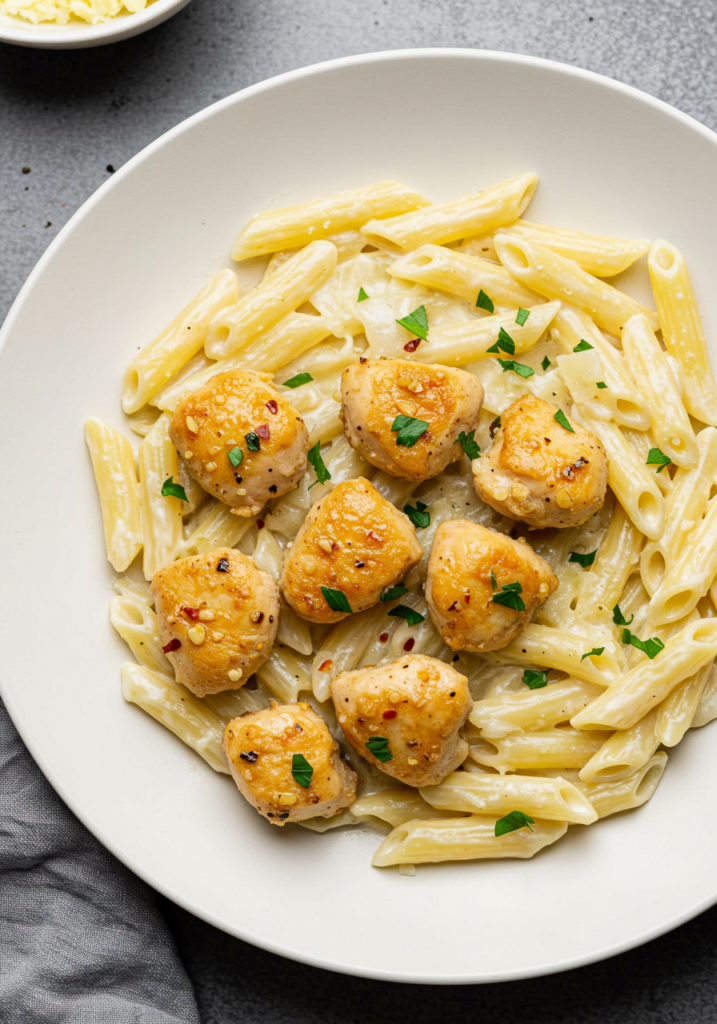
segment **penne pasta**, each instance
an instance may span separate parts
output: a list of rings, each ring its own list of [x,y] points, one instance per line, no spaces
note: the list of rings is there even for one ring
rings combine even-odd
[[[533,816],[571,823],[590,824],[599,817],[587,799],[574,785],[560,778],[515,775],[505,776],[478,772],[454,771],[438,785],[420,788],[420,795],[431,807],[444,811],[462,811],[472,814],[504,815],[518,808],[524,813]]]
[[[375,817],[395,827],[414,820],[426,820],[456,817],[455,810],[448,811],[438,810],[424,800],[419,792],[406,786],[388,788],[376,793],[358,799],[351,807],[351,812],[356,818]]]
[[[652,756],[644,765],[633,774],[616,780],[606,780],[591,784],[583,782],[576,773],[565,773],[566,777],[584,794],[591,803],[600,818],[641,806],[652,797],[663,776],[667,761],[667,754],[661,751]]]
[[[620,676],[621,667],[614,653],[615,645],[606,646],[601,654],[584,657],[591,649],[592,645],[588,638],[564,629],[529,623],[516,637],[501,649],[486,656],[487,660],[523,665],[530,667],[537,665],[565,672],[585,682],[605,687],[609,685]]]
[[[341,621],[332,628],[314,658],[311,673],[311,688],[317,700],[323,703],[329,698],[331,681],[341,673],[351,671],[357,667],[364,651],[375,635],[381,632],[381,628],[386,618],[386,605],[380,605],[357,615],[352,615]]]
[[[637,564],[645,537],[634,525],[621,505],[616,501],[610,524],[599,546],[594,562],[581,578],[582,585],[576,607],[577,616],[587,621],[599,621],[611,612],[620,599],[628,579]]]
[[[678,685],[662,703],[658,709],[656,732],[659,742],[669,747],[677,745],[692,725],[702,698],[707,686],[714,663],[709,663]]]
[[[144,543],[143,570],[146,579],[151,580],[155,572],[174,559],[182,543],[182,500],[178,497],[162,495],[163,484],[170,478],[176,480],[178,473],[178,454],[169,436],[169,418],[164,414],[139,446],[139,479]]]
[[[654,709],[628,729],[615,731],[579,772],[581,780],[588,783],[619,779],[632,775],[648,762],[660,744],[660,739],[656,732],[658,709]]]
[[[301,691],[311,690],[311,659],[301,658],[295,651],[281,643],[276,643],[269,657],[257,670],[257,677],[269,693],[284,703],[295,703]]]
[[[659,584],[650,601],[649,614],[652,621],[659,625],[674,622],[689,614],[696,606],[700,598],[707,594],[717,575],[717,496],[708,502],[704,518],[689,530],[679,553]]]
[[[479,764],[488,766],[503,774],[516,771],[570,768],[582,768],[599,749],[604,742],[604,734],[597,731],[593,732],[580,731],[570,726],[565,726],[544,730],[515,734],[489,740],[481,738],[472,742],[469,749],[469,756]]]
[[[479,729],[483,738],[491,739],[525,731],[548,729],[569,719],[599,695],[601,687],[575,679],[567,678],[533,690],[524,687],[522,691],[488,698],[475,702],[468,720]]]
[[[233,515],[229,506],[217,500],[210,503],[208,511],[186,539],[182,540],[177,551],[177,557],[185,557],[190,555],[201,554],[219,547],[234,547],[256,522],[257,517],[246,518]]]
[[[88,418],[85,422],[85,436],[91,459],[101,507],[107,556],[114,569],[119,572],[125,571],[142,548],[143,536],[138,483],[132,448],[124,436],[107,424],[95,418]]]
[[[429,332],[429,344],[419,347],[415,358],[424,362],[444,364],[450,366],[463,366],[490,355],[487,350],[496,344],[501,329],[507,332],[514,343],[516,354],[525,352],[535,344],[550,325],[559,308],[559,303],[546,303],[531,307],[529,317],[522,327],[516,323],[516,310],[438,328]]]
[[[575,230],[518,220],[510,229],[513,234],[539,244],[552,251],[577,263],[584,271],[597,277],[610,277],[624,272],[638,259],[648,252],[651,243],[647,240],[598,236]]]
[[[135,659],[152,671],[169,676],[173,674],[172,668],[163,651],[156,614],[146,601],[125,595],[113,598],[110,602],[110,621],[121,637],[129,646]]]

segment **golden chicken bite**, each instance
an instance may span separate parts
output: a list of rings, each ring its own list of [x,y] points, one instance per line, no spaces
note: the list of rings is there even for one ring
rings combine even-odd
[[[385,499],[367,479],[359,478],[339,484],[311,509],[285,558],[280,584],[285,601],[302,617],[316,623],[333,623],[345,618],[348,612],[332,609],[321,587],[341,592],[353,613],[359,612],[378,603],[382,590],[396,584],[420,561],[423,553],[412,524],[406,515]]]
[[[152,580],[151,589],[154,596],[163,648],[174,668],[177,680],[199,697],[241,687],[269,655],[276,636],[279,620],[279,597],[276,584],[269,575],[258,568],[253,559],[232,548],[223,548],[176,561],[157,571]]]
[[[372,667],[340,674],[331,682],[331,694],[339,723],[347,739],[360,755],[384,772],[413,787],[436,784],[465,760],[469,746],[460,731],[473,705],[466,677],[441,661],[424,655],[407,655],[381,668]]]
[[[205,490],[230,506],[234,513],[247,517],[258,513],[270,499],[284,494],[296,486],[307,469],[308,431],[300,415],[280,392],[270,383],[271,375],[238,369],[215,375],[207,384],[185,396],[178,404],[169,428],[171,440],[185,461],[189,471]]]
[[[232,775],[242,795],[257,811],[275,825],[317,817],[331,817],[352,804],[356,798],[357,775],[341,758],[340,750],[323,719],[305,702],[282,705],[272,701],[272,707],[255,712],[248,712],[228,723],[225,730],[223,743]]]
[[[555,419],[559,408],[530,394],[516,400],[503,412],[490,449],[473,463],[474,487],[479,497],[498,512],[535,528],[580,526],[602,506],[606,495],[608,465],[604,448],[596,436],[565,417],[573,431],[568,430]]]
[[[446,644],[454,650],[466,650],[476,652],[497,650],[505,646],[529,620],[534,610],[558,588],[559,582],[548,563],[527,544],[466,520],[451,520],[442,523],[436,531],[428,563],[425,594],[430,615]],[[502,588],[518,583],[521,591]]]
[[[484,395],[482,384],[474,375],[460,369],[421,364],[404,360],[374,360],[364,358],[343,370],[341,382],[342,407],[340,414],[349,443],[369,463],[397,478],[420,481],[434,477],[462,456],[462,447],[455,443],[461,431],[469,432],[477,426]],[[391,427],[398,416],[424,421],[429,427],[412,443],[402,443],[403,434]]]

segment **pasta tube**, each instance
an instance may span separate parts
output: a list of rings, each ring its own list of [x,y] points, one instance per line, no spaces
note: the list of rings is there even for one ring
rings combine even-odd
[[[323,702],[329,698],[331,681],[342,672],[351,671],[357,667],[365,649],[386,620],[386,605],[380,605],[357,615],[350,616],[340,622],[329,632],[314,659],[311,675],[311,687],[317,700]]]
[[[182,499],[161,494],[163,485],[168,478],[176,479],[178,472],[178,454],[169,436],[169,417],[164,414],[139,446],[139,475],[144,543],[143,568],[145,578],[150,581],[156,571],[173,560],[182,542]]]
[[[566,672],[578,679],[604,687],[609,685],[621,674],[621,668],[613,652],[614,645],[606,646],[601,654],[583,658],[590,650],[591,644],[587,637],[563,629],[529,623],[512,641],[499,650],[486,656],[486,661],[529,666],[539,665]]]
[[[565,773],[573,783],[589,800],[601,819],[612,814],[638,807],[647,802],[653,795],[663,776],[667,761],[667,753],[660,751],[653,755],[645,765],[633,774],[617,780],[606,780],[591,784],[583,782],[577,774]]]
[[[679,364],[685,407],[690,415],[707,424],[717,426],[717,391],[710,363],[707,346],[700,315],[683,255],[676,247],[665,241],[659,239],[653,245],[648,258],[648,266],[664,342],[668,351]]]
[[[440,363],[450,366],[461,366],[489,356],[488,349],[496,343],[501,329],[507,331],[514,342],[516,355],[526,351],[537,342],[548,327],[559,309],[559,302],[549,302],[530,308],[530,315],[523,327],[516,324],[516,310],[467,321],[429,330],[429,343],[416,350],[415,359],[432,363]]]
[[[516,775],[504,776],[471,771],[453,771],[438,785],[423,787],[419,790],[421,797],[434,808],[478,814],[504,815],[517,808],[527,815],[572,823],[591,824],[598,816],[589,801],[575,786],[561,778]]]
[[[451,810],[447,813],[435,808],[425,801],[417,791],[406,786],[399,788],[390,788],[358,799],[350,808],[352,814],[356,817],[376,817],[395,827],[414,820],[426,820],[456,817],[455,811]]]
[[[508,772],[562,768],[582,768],[600,748],[604,742],[604,734],[597,732],[583,732],[568,726],[539,731],[516,734],[489,740],[480,739],[471,743],[468,755],[479,764],[494,768],[502,775]]]
[[[680,552],[662,579],[650,602],[649,609],[650,619],[658,625],[677,621],[690,613],[695,607],[700,598],[707,593],[717,574],[717,496],[709,501],[705,515],[688,533]]]
[[[544,730],[567,720],[592,701],[601,691],[600,686],[569,678],[534,690],[525,687],[524,691],[491,697],[475,702],[469,717],[470,722],[481,730],[481,736],[488,739],[499,738],[512,733],[535,730]]]
[[[702,619],[690,623],[666,641],[665,646],[653,660],[644,659],[613,683],[591,704],[571,719],[574,728],[587,730],[604,729],[630,729],[654,707],[667,697],[677,684],[713,660],[717,652],[717,619]]]
[[[683,737],[692,724],[702,697],[704,693],[714,664],[708,663],[696,673],[679,684],[659,706],[656,727],[656,733],[660,742],[669,747],[675,746]]]
[[[125,372],[123,384],[122,403],[125,414],[133,413],[140,409],[194,356],[202,349],[210,323],[220,310],[237,302],[239,293],[236,275],[230,270],[223,270],[216,275],[155,339],[143,348],[130,362]]]
[[[415,191],[396,181],[385,181],[303,203],[262,212],[251,219],[237,238],[232,254],[233,259],[239,261],[287,249],[303,247],[314,240],[327,238],[331,235],[358,228],[371,218],[393,217],[428,205],[428,200]]]
[[[273,648],[269,657],[257,670],[257,677],[270,693],[283,703],[295,703],[301,690],[311,690],[310,659],[301,659],[295,651],[280,643],[276,643]]]
[[[616,731],[593,756],[580,771],[580,777],[584,782],[592,783],[623,778],[633,774],[649,761],[661,742],[655,730],[658,717],[658,709],[654,709],[628,729]]]
[[[516,220],[527,207],[539,182],[536,174],[527,173],[486,188],[477,193],[458,200],[429,206],[419,210],[383,220],[371,220],[360,229],[369,242],[392,251],[407,251],[427,243],[443,244],[461,239],[471,235],[483,234]]]
[[[495,235],[494,242],[501,263],[514,277],[546,298],[567,301],[591,316],[597,325],[618,338],[631,315],[644,314],[653,328],[659,328],[658,316],[645,306],[601,280],[585,272],[575,263],[540,245],[506,231]]]
[[[146,601],[125,595],[113,598],[110,602],[110,620],[113,626],[129,646],[135,658],[152,671],[171,676],[173,672],[171,665],[163,652],[158,623],[156,614]]]
[[[600,620],[610,613],[619,601],[625,586],[638,561],[645,537],[634,525],[621,505],[616,501],[610,524],[601,542],[592,566],[581,577],[582,586],[576,608],[577,615],[586,620]]]
[[[142,548],[143,538],[138,485],[132,448],[125,437],[109,425],[95,418],[88,418],[85,423],[86,442],[89,450],[101,506],[107,556],[114,569],[119,572],[125,571]]]
[[[518,220],[510,229],[513,234],[539,244],[548,249],[568,259],[575,261],[584,271],[597,277],[610,277],[623,272],[648,251],[651,243],[647,240],[598,236],[570,229],[539,224]]]
[[[181,541],[176,557],[200,554],[222,547],[235,547],[243,537],[256,522],[257,517],[246,518],[233,515],[229,506],[217,500],[212,502],[208,512],[185,540]]]
[[[210,324],[205,341],[205,352],[210,358],[219,359],[231,355],[247,346],[268,331],[284,317],[302,305],[321,284],[326,281],[336,265],[338,256],[336,247],[328,241],[312,242],[289,259],[274,273],[236,303],[220,312]]]

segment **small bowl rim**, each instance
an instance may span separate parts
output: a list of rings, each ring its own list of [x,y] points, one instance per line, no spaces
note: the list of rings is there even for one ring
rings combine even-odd
[[[133,13],[120,14],[106,22],[95,24],[73,22],[66,27],[50,23],[33,24],[19,17],[0,12],[0,42],[33,48],[58,49],[84,48],[119,41],[144,32],[167,19],[187,5],[192,0],[153,0],[143,10]]]

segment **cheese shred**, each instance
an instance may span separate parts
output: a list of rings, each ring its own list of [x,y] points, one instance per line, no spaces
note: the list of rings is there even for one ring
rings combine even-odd
[[[19,17],[36,24],[44,22],[53,22],[59,25],[66,25],[78,20],[86,23],[95,24],[106,22],[120,15],[137,13],[147,6],[147,0],[0,0],[0,13]]]

